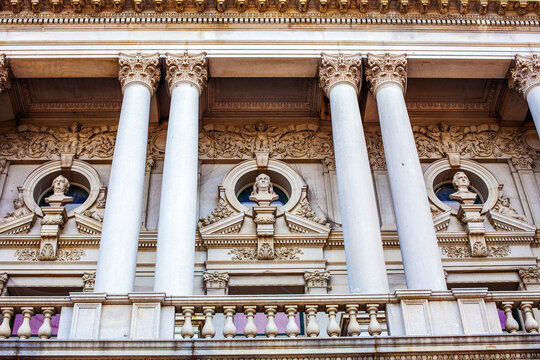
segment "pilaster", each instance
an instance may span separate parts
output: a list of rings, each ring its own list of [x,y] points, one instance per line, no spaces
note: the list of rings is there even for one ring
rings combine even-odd
[[[360,54],[346,55],[339,53],[336,56],[323,53],[321,53],[322,59],[319,69],[319,80],[320,86],[329,98],[330,90],[336,85],[342,83],[346,83],[354,87],[357,95],[362,77],[362,60]]]
[[[9,75],[9,67],[7,66],[7,62],[5,54],[0,54],[0,94],[7,90],[11,89],[11,83]]]
[[[171,94],[174,87],[178,84],[183,82],[188,83],[196,87],[200,96],[200,94],[207,83],[208,77],[206,53],[195,54],[191,55],[187,51],[182,55],[178,55],[167,53],[166,56],[167,73],[166,78]]]
[[[519,93],[527,100],[527,94],[532,88],[540,84],[540,58],[535,54],[529,56],[515,55],[515,66],[510,69],[509,87],[516,90]]]
[[[140,52],[134,55],[128,54],[119,54],[119,79],[123,91],[125,90],[126,86],[134,82],[143,84],[143,85],[147,86],[153,96],[159,83],[161,75],[161,71],[159,65],[159,54],[143,55]]]
[[[394,83],[398,85],[404,93],[406,88],[407,78],[407,61],[406,54],[396,55],[390,55],[388,52],[383,55],[368,54],[368,65],[366,68],[366,79],[370,91],[375,95],[382,86],[388,83]]]

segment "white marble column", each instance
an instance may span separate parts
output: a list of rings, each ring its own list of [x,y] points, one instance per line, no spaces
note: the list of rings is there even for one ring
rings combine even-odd
[[[406,82],[406,67],[407,61],[405,55],[393,56],[386,54],[380,57],[369,54],[368,59],[368,66],[366,70],[366,79],[370,85],[370,89],[376,97],[385,156],[397,226],[403,263],[408,289],[423,289],[446,290],[446,284],[435,231],[432,218],[422,171],[408,114],[403,95]]]
[[[119,60],[120,71],[119,76],[123,92],[123,100],[108,187],[108,192],[102,231],[96,275],[95,292],[104,292],[112,294],[125,294],[133,291],[135,276],[143,196],[150,107],[150,100],[160,80],[159,58],[157,54],[145,56],[121,54]]]
[[[206,54],[190,55],[186,53],[182,56],[167,54],[167,80],[171,95],[171,105],[168,126],[161,195],[158,231],[154,291],[176,296],[192,295],[194,284],[195,241],[197,218],[199,108],[199,97],[207,79]]]
[[[323,54],[322,63],[319,69],[320,85],[330,99],[333,136],[340,208],[343,228],[349,288],[352,293],[385,293],[389,291],[380,229],[380,225],[373,183],[358,101],[358,87],[362,77],[361,59],[360,55],[346,56],[339,54],[335,57]]]
[[[535,53],[529,57],[525,56],[516,55],[516,62],[515,67],[510,70],[509,86],[519,92],[527,102],[537,130],[540,137],[540,58]]]

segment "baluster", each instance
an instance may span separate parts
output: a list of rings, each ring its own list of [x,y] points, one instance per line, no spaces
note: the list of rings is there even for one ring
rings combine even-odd
[[[236,335],[237,330],[235,324],[234,326],[233,317],[236,311],[236,307],[234,306],[224,306],[223,309],[226,318],[225,320],[225,324],[223,330],[223,334],[227,339],[231,339],[235,337]]]
[[[194,329],[192,325],[192,317],[194,313],[194,307],[192,306],[183,306],[182,309],[184,316],[184,324],[181,331],[181,334],[184,339],[192,339],[195,333]]]
[[[505,327],[507,332],[509,333],[513,333],[517,332],[519,328],[519,324],[518,323],[514,318],[512,312],[513,302],[502,302],[501,305],[502,308],[505,313],[506,318]]]
[[[201,331],[201,337],[209,339],[214,337],[216,332],[215,328],[213,324],[213,316],[215,313],[215,307],[213,306],[209,306],[207,307],[203,307],[203,312],[205,316],[205,323]]]
[[[299,334],[300,330],[297,324],[296,323],[296,315],[298,306],[296,305],[286,305],[285,308],[286,314],[287,312],[288,322],[286,328],[286,333],[288,337],[295,338]]]
[[[526,331],[531,333],[535,333],[539,331],[539,325],[534,316],[532,309],[533,302],[532,301],[528,301],[526,302],[521,302],[520,308],[524,313],[524,327]]]
[[[274,338],[278,335],[278,330],[277,326],[275,322],[275,315],[277,311],[277,307],[275,306],[265,306],[265,312],[267,316],[267,323],[265,329],[265,333],[268,338]]]
[[[244,306],[244,315],[245,313],[247,319],[246,324],[244,330],[244,335],[248,338],[255,338],[257,335],[257,328],[254,321],[254,316],[256,312],[256,306]]]
[[[305,309],[307,316],[307,323],[306,332],[309,337],[317,337],[320,333],[320,328],[316,320],[316,315],[318,310],[318,306],[316,305],[306,305]]]
[[[378,320],[377,319],[377,314],[379,306],[379,304],[366,304],[366,309],[369,314],[370,320],[368,327],[368,333],[372,336],[376,336],[381,334],[382,330],[381,326]]]
[[[10,337],[12,332],[11,330],[10,323],[11,319],[14,314],[14,308],[12,307],[2,307],[1,309],[3,317],[3,320],[1,325],[0,326],[0,339],[6,339]]]
[[[336,320],[336,314],[338,310],[338,306],[332,305],[327,305],[326,307],[326,311],[328,315],[329,319],[329,320],[327,328],[327,334],[331,337],[338,337],[340,333],[340,328],[338,323]]]
[[[32,307],[21,307],[21,309],[23,316],[23,321],[21,325],[18,330],[17,334],[20,339],[28,339],[31,335],[30,319],[34,313],[34,308]]]
[[[357,314],[359,306],[360,305],[346,305],[346,311],[348,312],[349,316],[349,323],[347,329],[347,334],[350,336],[359,336],[361,332],[361,328],[357,320]]]
[[[38,331],[38,334],[39,338],[44,339],[48,339],[52,336],[51,318],[55,313],[55,308],[53,307],[43,307],[42,309],[43,319],[43,323],[40,327]]]

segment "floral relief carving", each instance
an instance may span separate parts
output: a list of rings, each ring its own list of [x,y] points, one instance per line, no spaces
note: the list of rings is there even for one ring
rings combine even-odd
[[[203,280],[207,288],[222,288],[226,287],[229,280],[229,273],[227,272],[220,272],[216,271],[214,272],[207,271],[203,272]]]
[[[204,217],[200,218],[198,223],[198,227],[201,228],[209,225],[229,217],[235,213],[228,207],[224,199],[220,199],[217,207],[213,210],[209,216]]]
[[[518,213],[514,208],[510,206],[510,199],[506,196],[501,193],[496,204],[493,208],[493,210],[501,214],[521,221],[526,222],[527,222],[527,220],[525,216]]]
[[[340,83],[346,83],[354,87],[355,90],[358,94],[358,86],[362,78],[362,57],[358,54],[350,55],[346,56],[342,53],[338,53],[336,57],[328,54],[322,54],[321,66],[319,68],[319,82],[320,86],[325,92],[329,96],[331,88]]]
[[[368,54],[368,65],[366,68],[366,78],[370,91],[375,94],[382,85],[391,82],[398,84],[404,92],[406,88],[407,76],[407,59],[405,54],[399,55],[391,55],[388,53],[383,54],[385,55],[380,56],[372,54]]]
[[[275,253],[275,259],[280,260],[298,260],[300,255],[304,254],[303,253],[299,248],[295,247],[290,248],[286,247],[279,247],[281,248],[276,248]]]
[[[188,82],[195,86],[200,94],[206,85],[208,79],[206,53],[191,55],[186,51],[183,55],[167,54],[166,61],[167,71],[166,80],[169,86],[171,93],[175,85],[181,82]]]
[[[87,272],[83,274],[82,278],[84,286],[83,287],[83,292],[90,292],[94,290],[96,274],[95,272]]]
[[[540,84],[540,58],[534,53],[531,57],[516,55],[515,62],[515,66],[510,70],[509,87],[514,89],[525,98],[526,98],[528,92],[531,88]]]
[[[5,54],[0,54],[0,94],[10,89],[11,87],[11,81],[9,75],[9,67],[7,66],[7,62]]]
[[[324,287],[328,286],[328,282],[330,278],[330,272],[328,271],[323,271],[315,270],[313,271],[309,271],[304,273],[304,278],[306,283],[308,287]]]
[[[143,55],[140,52],[134,55],[126,54],[120,54],[119,59],[119,80],[123,89],[129,84],[133,82],[143,83],[148,87],[152,94],[154,93],[160,80],[161,72],[159,61],[159,54]]]
[[[77,123],[73,123],[65,127],[52,127],[29,125],[22,125],[12,130],[3,132],[0,136],[0,156],[12,159],[45,159],[58,158],[61,153],[71,153],[82,159],[112,158],[114,150],[116,134],[116,127],[110,126],[93,127],[83,126]]]
[[[522,280],[525,284],[540,283],[540,268],[534,267],[528,267],[530,268],[525,268],[519,269],[519,274]]]
[[[257,258],[257,252],[255,249],[247,248],[234,248],[230,250],[228,254],[232,256],[232,260],[239,261],[252,260],[256,260]]]
[[[448,246],[443,246],[442,251],[443,255],[445,255],[449,258],[461,258],[472,257],[472,253],[471,248],[467,245],[450,245]],[[509,256],[511,253],[511,248],[507,245],[488,245],[487,248],[487,257],[492,257],[499,258]]]
[[[85,253],[83,249],[70,248],[68,249],[59,249],[56,256],[56,261],[76,261],[81,260]],[[19,249],[15,251],[15,257],[20,261],[39,261],[39,255],[40,251],[37,249]]]

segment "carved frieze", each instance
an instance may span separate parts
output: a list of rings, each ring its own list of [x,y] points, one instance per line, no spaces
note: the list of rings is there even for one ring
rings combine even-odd
[[[510,70],[509,87],[514,89],[526,99],[529,90],[535,86],[540,85],[540,58],[535,54],[529,57],[527,56],[516,55],[515,66]]]
[[[58,249],[56,257],[56,261],[80,261],[85,254],[85,252],[83,249],[71,248],[66,249]],[[40,250],[34,249],[24,248],[26,249],[19,249],[15,251],[14,256],[20,261],[40,261],[39,258]]]
[[[123,90],[129,83],[136,82],[144,84],[148,87],[152,94],[154,93],[160,80],[161,72],[159,61],[159,54],[143,55],[140,52],[134,55],[130,54],[120,54],[119,59],[119,80]]]
[[[343,53],[339,53],[335,56],[328,54],[322,54],[321,64],[319,68],[319,82],[320,86],[329,97],[330,95],[330,91],[336,84],[345,83],[351,85],[358,94],[359,85],[362,79],[362,59],[360,54],[349,55],[345,56]]]
[[[255,260],[257,259],[257,253],[256,249],[248,248],[234,248],[230,250],[228,254],[232,256],[232,260],[238,261]]]
[[[372,54],[368,54],[368,65],[366,68],[366,78],[370,91],[374,94],[376,94],[378,89],[383,85],[391,82],[399,85],[404,92],[406,88],[407,76],[407,59],[405,54],[399,55],[391,55],[387,53],[381,56]]]
[[[299,256],[303,254],[302,250],[296,247],[280,247],[275,249],[275,259],[278,260],[298,260]]]
[[[464,258],[472,256],[472,252],[470,246],[466,245],[450,245],[442,247],[442,253],[449,258]],[[510,246],[506,245],[488,245],[487,248],[487,257],[501,258],[509,256],[511,254],[511,250]]]
[[[82,159],[109,159],[113,156],[116,134],[116,127],[110,126],[93,127],[83,126],[77,123],[74,123],[66,127],[52,127],[29,125],[23,125],[19,126],[15,129],[5,131],[0,134],[0,155],[9,159],[46,159],[59,158],[61,153],[70,153]]]
[[[196,87],[199,93],[200,94],[206,85],[208,79],[206,53],[191,55],[187,51],[182,55],[177,55],[168,53],[166,59],[167,72],[166,79],[171,92],[175,85],[182,82],[186,82],[191,84]]]
[[[7,66],[7,62],[6,57],[4,54],[0,54],[0,94],[1,94],[5,91],[10,89],[11,87],[11,81],[9,75],[9,67]]]

